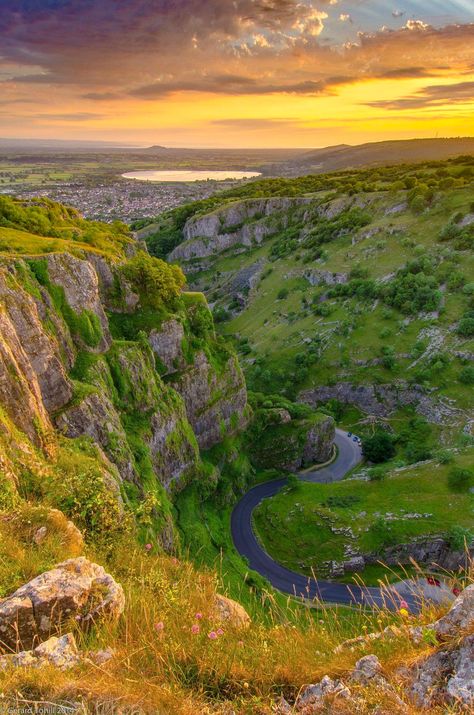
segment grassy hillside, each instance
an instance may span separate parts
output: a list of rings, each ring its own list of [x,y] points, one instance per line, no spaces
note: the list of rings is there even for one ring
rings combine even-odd
[[[449,449],[458,449],[456,457],[468,470],[472,463],[472,417],[474,373],[474,157],[462,157],[448,161],[285,179],[260,181],[162,216],[154,225],[161,228],[148,239],[151,250],[161,254],[182,243],[185,222],[204,216],[222,216],[222,209],[244,199],[291,196],[308,199],[308,203],[270,216],[258,215],[235,226],[219,228],[221,235],[262,227],[268,229],[261,242],[244,240],[209,256],[180,261],[192,286],[207,293],[220,331],[236,343],[251,391],[310,401],[320,388],[328,388],[319,405],[342,426],[369,440],[383,432],[389,436],[390,448],[381,457],[384,472],[434,458],[429,467],[413,467],[410,476],[395,476],[381,483],[375,481],[327,486],[302,485],[302,493],[283,496],[261,508],[256,521],[267,549],[290,565],[306,572],[340,548],[344,539],[330,538],[312,512],[314,505],[340,493],[357,491],[358,505],[336,512],[342,527],[360,512],[366,512],[360,529],[376,530],[378,515],[384,512],[383,497],[410,511],[410,499],[427,501],[418,511],[435,514],[429,519],[403,523],[397,538],[403,541],[419,535],[447,534],[453,526],[473,527],[471,495],[452,496],[459,508],[446,511],[448,467],[440,465]],[[366,406],[342,399],[338,386],[374,387],[376,398]],[[378,402],[384,403],[385,386],[392,391],[392,401],[379,411]],[[358,545],[366,549],[378,547],[366,535]],[[301,545],[295,558],[293,548],[294,538]],[[295,502],[306,504],[304,509],[295,508]],[[416,401],[404,397],[416,394]]]
[[[29,201],[18,200],[8,196],[0,196],[0,256],[25,255],[37,255],[46,253],[67,251],[74,254],[82,250],[99,253],[115,259],[124,257],[127,247],[134,243],[127,226],[117,221],[110,225],[84,220],[76,210],[62,205],[45,198]]]
[[[436,387],[440,396],[455,400],[460,409],[468,409],[472,395],[465,361],[452,353],[473,353],[474,346],[471,311],[474,291],[474,158],[465,157],[452,161],[294,179],[260,181],[162,216],[158,225],[167,226],[148,239],[151,250],[159,254],[168,247],[171,233],[174,245],[183,240],[182,228],[187,219],[241,198],[295,195],[312,199],[308,209],[287,215],[287,228],[273,227],[273,233],[261,243],[249,246],[237,245],[203,260],[181,261],[191,285],[206,292],[223,333],[234,336],[240,349],[250,386],[260,392],[279,392],[292,396],[315,385],[334,384],[339,381],[391,383],[400,378],[429,387]],[[234,288],[235,277],[257,264],[260,270],[253,287]],[[342,284],[332,285],[332,274],[341,274]]]

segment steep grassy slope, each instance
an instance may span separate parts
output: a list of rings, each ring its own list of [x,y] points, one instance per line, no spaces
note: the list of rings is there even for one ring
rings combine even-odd
[[[277,391],[293,396],[312,387],[342,382],[384,384],[401,379],[436,389],[440,398],[455,400],[460,411],[470,406],[469,370],[464,370],[474,347],[470,313],[474,273],[473,242],[474,222],[473,189],[474,161],[467,158],[444,163],[341,174],[261,182],[244,187],[245,196],[299,196],[303,205],[274,210],[271,215],[254,214],[241,225],[226,223],[229,196],[219,198],[218,219],[223,226],[214,233],[217,246],[211,256],[185,258],[196,238],[190,238],[175,250],[191,284],[206,291],[223,334],[236,336],[251,388],[267,392]],[[186,209],[187,223],[180,240],[193,234],[192,225],[200,220],[199,230],[203,231],[202,205],[192,205]],[[219,251],[219,237],[235,235],[235,242]],[[149,240],[152,249],[161,243],[166,231]],[[183,221],[183,210],[176,214],[175,232]],[[458,423],[466,422],[468,415],[459,413]],[[232,218],[239,211],[234,198]],[[213,224],[216,206],[207,223]]]
[[[433,503],[423,512],[437,514],[436,518],[407,521],[399,535],[401,541],[423,536],[446,535],[454,525],[472,528],[472,494],[452,497],[460,507],[448,515],[445,511],[447,469],[439,463],[453,458],[469,470],[473,454],[464,451],[472,442],[474,358],[474,158],[462,157],[451,161],[286,179],[261,181],[163,216],[156,224],[162,228],[148,240],[152,251],[167,251],[182,265],[192,286],[206,292],[221,332],[235,341],[251,389],[263,395],[277,394],[321,407],[349,430],[360,434],[366,442],[382,433],[389,433],[391,448],[381,458],[385,471],[435,457],[430,467],[414,467],[410,479],[416,495],[426,494]],[[300,493],[282,496],[283,509],[270,504],[261,510],[258,524],[270,552],[306,570],[330,557],[337,540],[315,527],[305,510],[299,512]],[[367,509],[362,529],[376,530],[383,505],[377,505],[377,494],[391,493],[392,479],[386,482],[360,482],[356,488],[363,503],[373,501],[374,509]],[[278,539],[286,539],[286,530],[280,527],[290,518],[309,558],[289,555]],[[305,485],[304,501],[323,499],[323,494],[353,489],[349,484],[329,488]],[[403,502],[403,479],[396,477],[392,497]],[[353,517],[353,508],[337,514],[343,528]],[[308,555],[323,541],[327,545],[319,560]],[[445,486],[429,495],[431,479]],[[460,450],[449,457],[443,451],[454,448]],[[361,540],[362,549],[378,548]]]

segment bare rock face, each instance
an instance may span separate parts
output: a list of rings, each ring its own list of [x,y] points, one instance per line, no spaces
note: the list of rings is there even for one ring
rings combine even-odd
[[[244,378],[236,357],[232,355],[219,373],[210,363],[206,355],[202,350],[196,354],[193,366],[189,367],[177,380],[172,383],[177,392],[183,397],[188,419],[194,431],[200,448],[207,449],[220,442],[225,434],[232,434],[245,427],[246,423],[247,392]]]
[[[432,705],[442,703],[459,705],[465,712],[473,713],[474,703],[474,636],[470,636],[463,639],[458,646],[450,650],[445,650],[437,652],[417,664],[413,669],[413,679],[409,691],[412,698],[418,706],[429,709]]]
[[[188,260],[192,258],[201,258],[213,255],[238,244],[249,246],[260,243],[268,236],[274,233],[279,227],[284,228],[288,223],[288,210],[294,207],[304,207],[311,203],[311,199],[303,198],[273,197],[261,199],[251,199],[233,202],[215,211],[204,216],[193,217],[188,220],[183,230],[184,242],[176,247],[168,257],[171,262],[178,259]]]
[[[186,365],[182,350],[182,345],[184,337],[184,329],[182,323],[175,319],[171,319],[162,323],[160,331],[152,330],[149,336],[149,342],[152,349],[155,354],[161,361],[169,374],[182,370]]]
[[[107,350],[111,343],[111,338],[107,318],[104,311],[99,290],[99,277],[89,261],[76,258],[69,254],[49,254],[46,258],[48,266],[48,271],[51,282],[63,288],[66,300],[72,309],[79,314],[86,310],[96,315],[99,320],[102,331],[102,336],[96,349],[99,353]]]
[[[223,621],[225,621],[238,628],[246,628],[250,625],[251,621],[250,617],[242,605],[235,601],[219,594],[216,594],[215,603],[215,609],[218,617]]]
[[[123,612],[125,601],[122,587],[100,566],[89,561],[84,556],[63,562],[53,569],[42,574],[18,589],[15,593],[0,602],[0,642],[3,647],[16,650],[22,647],[28,649],[43,641],[54,633],[69,619],[74,618],[81,626],[86,627],[103,617],[116,618]]]
[[[60,346],[56,340],[44,330],[38,306],[42,301],[37,301],[17,284],[14,289],[8,285],[7,274],[0,270],[0,302],[4,307],[9,321],[36,378],[44,405],[48,411],[58,409],[68,402],[72,395],[72,386],[67,376],[61,360]]]
[[[122,478],[132,481],[136,478],[131,451],[128,445],[126,435],[117,412],[106,392],[93,392],[88,395],[78,404],[72,405],[57,416],[55,422],[57,429],[68,437],[73,438],[88,435],[103,449],[109,458],[117,467]]]
[[[139,303],[139,296],[133,292],[131,288],[120,272],[113,268],[109,262],[100,255],[89,253],[86,259],[93,265],[99,280],[99,289],[102,303],[110,312],[128,313],[132,313]]]
[[[305,443],[303,449],[301,461],[301,465],[303,466],[327,462],[331,457],[333,451],[333,447],[335,432],[335,428],[334,421],[330,418],[325,419],[327,420],[322,421],[317,425],[308,430]]]
[[[459,411],[455,408],[430,397],[422,387],[416,385],[412,386],[401,380],[392,384],[384,385],[357,385],[347,382],[341,382],[334,386],[322,386],[303,391],[299,397],[300,401],[314,407],[331,399],[336,399],[344,404],[354,404],[365,413],[385,417],[392,415],[397,409],[410,405],[414,407],[417,413],[424,416],[428,422],[435,424],[450,424],[459,419]]]
[[[16,426],[22,431],[37,445],[41,445],[40,433],[44,433],[51,429],[51,425],[47,411],[43,401],[38,378],[28,357],[22,345],[22,336],[18,333],[15,325],[7,311],[4,292],[0,304],[0,402],[7,414]],[[0,283],[4,288],[6,283]],[[3,277],[3,271],[0,276]]]
[[[471,632],[474,628],[474,584],[464,589],[454,602],[448,613],[433,624],[433,627],[439,639],[444,640],[458,636],[463,633]]]

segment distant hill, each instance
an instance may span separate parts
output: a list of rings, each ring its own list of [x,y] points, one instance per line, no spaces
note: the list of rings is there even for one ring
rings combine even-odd
[[[314,150],[299,156],[272,168],[277,174],[288,176],[296,176],[311,173],[324,173],[332,171],[368,166],[418,162],[434,160],[443,160],[463,154],[474,154],[474,137],[457,138],[420,139],[385,141],[354,146],[340,145]]]

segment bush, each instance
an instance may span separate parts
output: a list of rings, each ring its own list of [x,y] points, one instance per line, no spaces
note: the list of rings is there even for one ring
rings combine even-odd
[[[459,323],[457,329],[458,334],[464,337],[470,337],[474,336],[474,317],[467,315],[462,318]]]
[[[126,279],[130,282],[132,287],[140,296],[141,303],[158,310],[163,304],[170,304],[179,296],[186,280],[181,268],[175,265],[170,265],[159,259],[153,257],[142,251],[140,251],[121,268]]]
[[[278,293],[277,295],[277,299],[280,300],[284,299],[288,296],[289,292],[290,291],[286,288],[281,288]]]
[[[386,472],[384,468],[380,467],[377,467],[372,469],[369,472],[369,480],[372,482],[379,482],[386,478]]]
[[[474,385],[474,366],[465,366],[461,371],[458,378],[461,383],[468,385]]]
[[[387,432],[383,430],[377,430],[374,435],[363,440],[363,454],[368,460],[374,463],[379,463],[387,461],[395,455],[395,448],[392,436]]]
[[[456,551],[460,551],[465,550],[469,546],[473,539],[474,535],[472,531],[466,528],[459,526],[453,526],[450,530],[447,535],[447,541],[450,548]]]
[[[460,493],[468,491],[473,481],[473,474],[471,470],[459,467],[455,467],[448,473],[448,485],[451,491]]]

